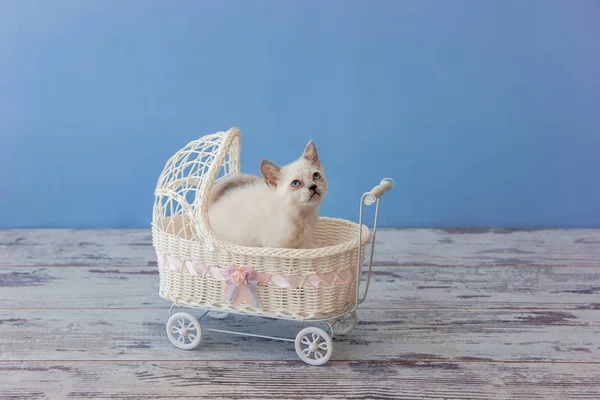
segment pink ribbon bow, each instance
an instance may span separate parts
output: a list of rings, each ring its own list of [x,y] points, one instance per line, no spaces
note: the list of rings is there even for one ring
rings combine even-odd
[[[250,297],[255,308],[260,308],[260,302],[257,295],[256,290],[259,284],[259,281],[255,279],[255,272],[253,268],[246,266],[237,267],[235,266],[228,266],[222,270],[226,285],[227,301],[236,303],[249,302],[249,296]]]

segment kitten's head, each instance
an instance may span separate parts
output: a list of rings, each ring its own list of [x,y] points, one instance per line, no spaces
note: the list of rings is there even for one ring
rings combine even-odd
[[[268,160],[263,160],[260,167],[261,173],[266,183],[275,190],[277,194],[290,203],[296,205],[302,209],[311,209],[319,206],[327,192],[327,180],[314,143],[310,140],[301,157],[295,161],[280,168]]]

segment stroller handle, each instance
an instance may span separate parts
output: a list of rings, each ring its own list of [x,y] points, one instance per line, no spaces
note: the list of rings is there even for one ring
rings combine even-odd
[[[376,237],[380,200],[381,196],[390,190],[396,185],[392,178],[385,178],[369,192],[366,192],[362,195],[360,203],[359,226],[362,226],[363,222],[363,209],[365,205],[369,206],[376,203],[375,214],[373,224],[371,240],[371,248],[368,266],[367,275],[364,291],[361,297],[360,291],[362,266],[361,261],[362,238],[359,231],[358,244],[358,253],[357,276],[356,294],[353,312],[357,306],[365,300],[369,289],[372,268]]]
[[[365,205],[371,205],[377,201],[378,199],[395,186],[394,180],[390,178],[384,178],[380,183],[364,194],[364,199],[363,201]]]

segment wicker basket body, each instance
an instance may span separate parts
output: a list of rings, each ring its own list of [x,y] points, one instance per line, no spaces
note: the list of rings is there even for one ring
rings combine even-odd
[[[156,190],[152,224],[153,244],[157,253],[160,283],[159,296],[181,306],[300,320],[329,318],[342,314],[354,306],[358,281],[357,267],[359,263],[358,239],[359,231],[361,235],[360,264],[364,259],[365,246],[370,241],[370,231],[365,227],[342,219],[320,218],[317,226],[316,240],[320,247],[313,249],[286,249],[258,248],[237,246],[221,241],[213,232],[208,221],[207,195],[215,181],[227,175],[240,172],[240,133],[236,128],[228,131],[206,136],[190,143],[169,159],[159,179]],[[232,300],[232,284],[224,278],[223,270],[230,266],[251,268],[260,281],[252,291],[253,302]]]

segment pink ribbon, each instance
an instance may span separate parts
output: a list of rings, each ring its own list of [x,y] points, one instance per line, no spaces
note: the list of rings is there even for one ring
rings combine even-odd
[[[254,279],[255,273],[253,268],[246,266],[237,267],[235,266],[228,266],[221,270],[222,274],[225,279],[225,284],[226,300],[235,304],[239,304],[243,303],[247,304],[251,304],[256,308],[260,308],[260,302],[256,292],[256,290],[260,283],[258,280]]]
[[[258,280],[261,286],[265,286],[270,283],[283,288],[294,288],[304,286],[330,286],[342,284],[348,284],[356,280],[356,268],[352,266],[340,271],[332,271],[323,273],[308,275],[287,275],[271,274],[260,272],[254,272],[253,279]],[[186,261],[182,263],[180,259],[167,255],[163,257],[162,253],[157,252],[158,264],[164,267],[164,260],[169,269],[178,272],[182,272],[185,268],[190,275],[203,277],[210,276],[216,279],[224,280],[222,273],[223,268],[190,261]]]

